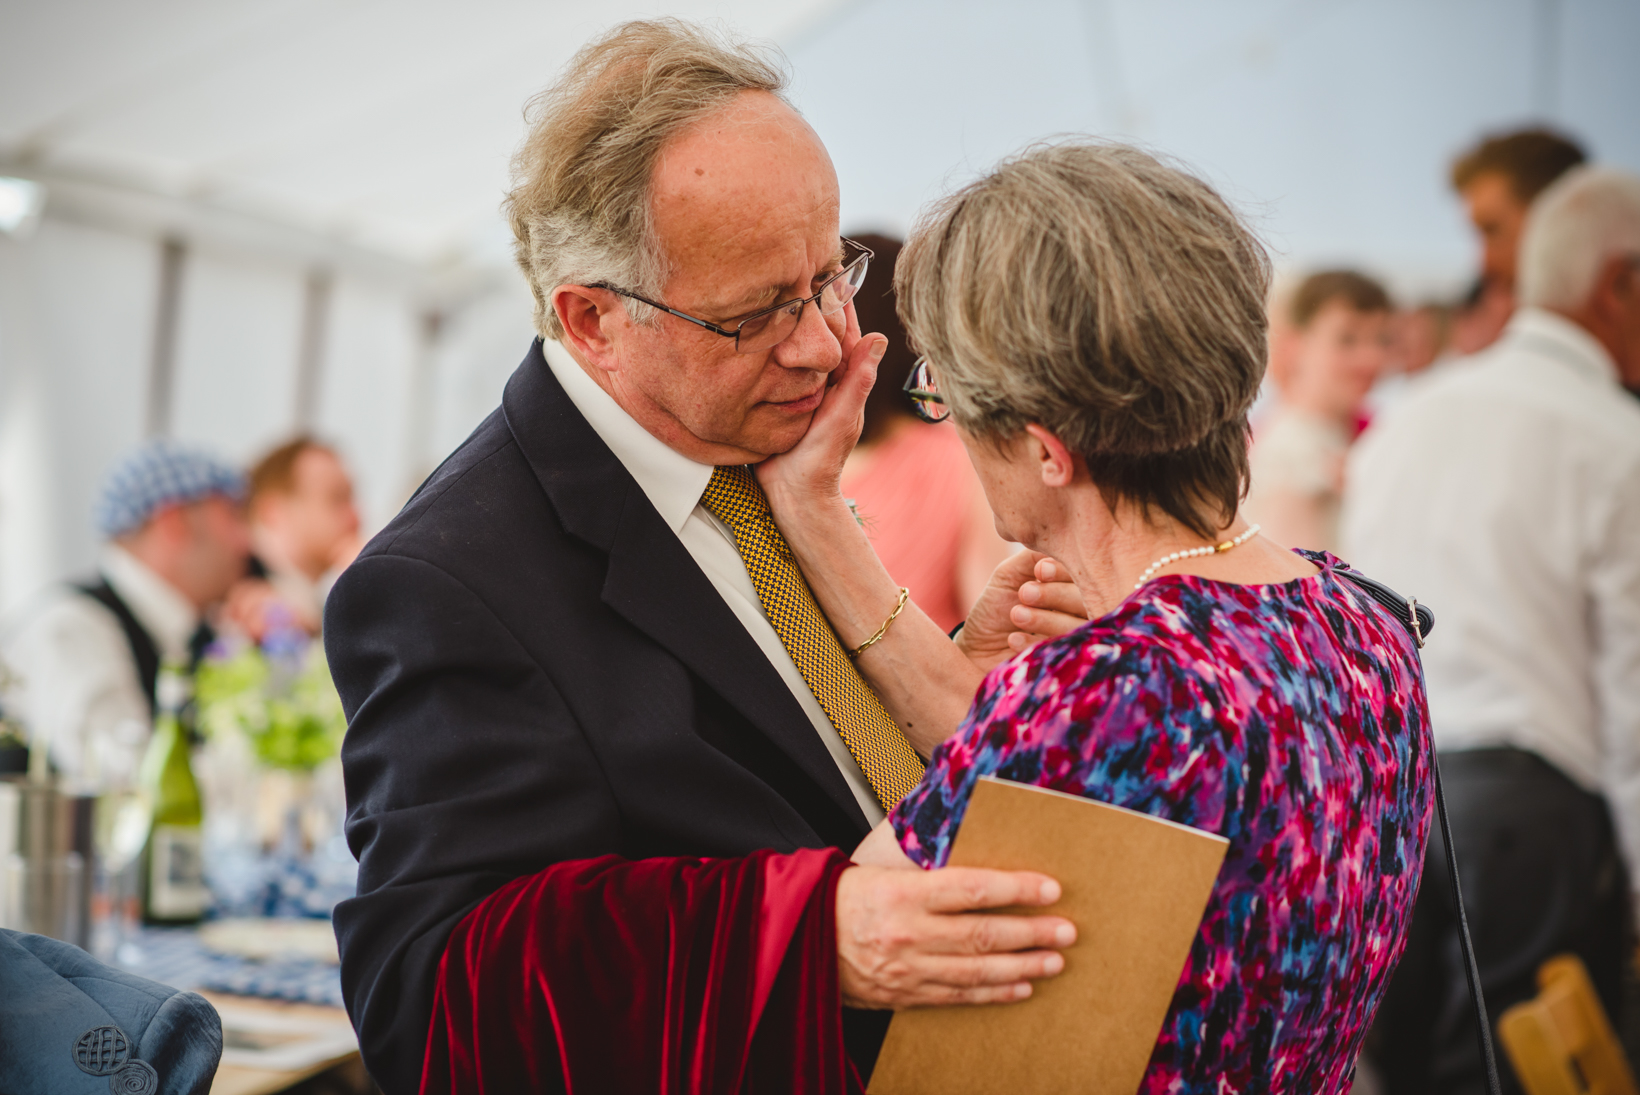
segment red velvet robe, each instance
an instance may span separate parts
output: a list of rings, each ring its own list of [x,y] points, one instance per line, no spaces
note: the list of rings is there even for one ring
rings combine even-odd
[[[859,1093],[861,1082],[844,1049],[835,937],[835,888],[848,859],[834,848],[723,859],[662,858],[630,862],[614,856],[562,863],[507,884],[474,909],[453,931],[439,969],[421,1095],[612,1092],[718,1095],[773,1093]]]

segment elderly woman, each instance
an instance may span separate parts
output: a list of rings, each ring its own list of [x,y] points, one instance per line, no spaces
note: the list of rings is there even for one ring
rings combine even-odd
[[[1231,845],[1144,1079],[1143,1092],[1336,1092],[1346,1090],[1354,1059],[1398,957],[1418,886],[1433,794],[1426,706],[1414,643],[1403,626],[1340,576],[1345,564],[1326,554],[1287,551],[1237,516],[1247,477],[1247,411],[1264,372],[1267,260],[1259,244],[1209,186],[1130,147],[1076,143],[1031,150],[945,200],[924,217],[901,257],[897,285],[907,330],[927,356],[914,378],[925,413],[950,414],[983,484],[1001,534],[1043,555],[1038,578],[1070,578],[1089,622],[1018,653],[954,644],[902,597],[851,518],[836,484],[880,351],[856,351],[801,446],[758,469],[779,524],[845,646],[914,743],[935,747],[925,777],[855,855],[861,863],[942,866],[977,778],[987,774],[1085,796],[1223,834]],[[1023,631],[1053,632],[1024,606],[1014,609]],[[1046,581],[1024,591],[1048,610],[1056,587]]]

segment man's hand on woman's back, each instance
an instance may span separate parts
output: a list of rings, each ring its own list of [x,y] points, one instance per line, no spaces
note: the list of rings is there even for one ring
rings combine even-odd
[[[1031,995],[1031,980],[1052,976],[1063,970],[1064,959],[1054,948],[1069,946],[1077,932],[1069,920],[1054,916],[976,915],[975,911],[1013,906],[1047,906],[1061,896],[1060,884],[1042,874],[970,868],[949,868],[927,871],[860,865],[845,870],[838,880],[836,925],[843,1000],[846,1006],[878,1009],[921,1005],[994,1003],[1021,1000]]]

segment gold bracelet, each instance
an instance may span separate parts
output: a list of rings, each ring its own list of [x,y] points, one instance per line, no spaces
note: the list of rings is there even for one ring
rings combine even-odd
[[[847,655],[852,659],[856,659],[866,650],[884,637],[890,626],[907,605],[909,597],[909,589],[905,587],[900,587],[898,601],[893,610],[876,633]]]

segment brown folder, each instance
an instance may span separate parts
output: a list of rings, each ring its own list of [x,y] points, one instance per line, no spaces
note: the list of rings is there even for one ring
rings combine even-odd
[[[1142,1079],[1229,843],[1221,836],[1093,800],[993,778],[979,779],[952,850],[951,865],[1040,871],[1057,879],[1064,889],[1061,901],[1046,911],[1069,918],[1078,928],[1078,941],[1065,951],[1066,967],[1059,976],[1037,983],[1029,1000],[1010,1004],[907,1009],[894,1017],[869,1087],[871,1095],[979,1095],[1075,1092],[1084,1095],[1133,1095]]]

